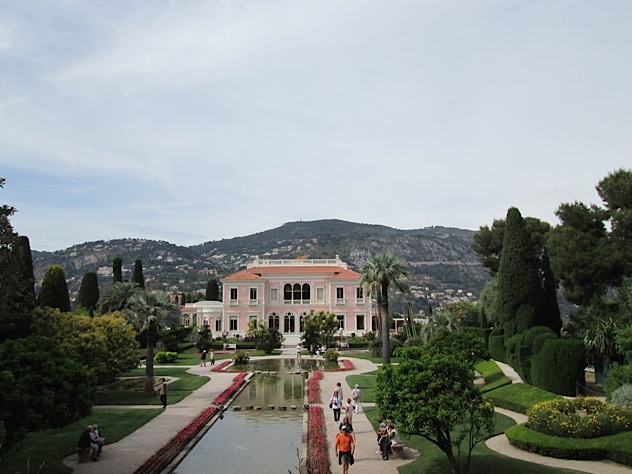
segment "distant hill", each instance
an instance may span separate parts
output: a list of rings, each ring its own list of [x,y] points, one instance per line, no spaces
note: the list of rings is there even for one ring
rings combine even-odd
[[[71,292],[77,292],[82,276],[88,271],[98,272],[101,292],[112,280],[112,261],[116,256],[123,259],[123,279],[130,279],[134,261],[139,258],[143,264],[143,272],[149,288],[189,292],[204,291],[209,278],[214,272],[221,278],[243,267],[255,257],[277,259],[310,258],[332,258],[337,255],[353,269],[359,271],[362,265],[380,251],[389,250],[405,259],[409,265],[409,283],[414,290],[413,295],[400,300],[398,306],[409,300],[418,309],[424,308],[435,293],[454,294],[461,289],[463,294],[472,293],[477,296],[489,279],[488,271],[481,266],[471,247],[474,231],[453,228],[435,227],[413,230],[399,230],[384,226],[354,223],[339,220],[293,221],[276,228],[246,236],[207,242],[190,247],[178,246],[167,242],[142,239],[123,239],[82,243],[56,252],[33,252],[36,280],[40,283],[48,266],[58,264],[64,268]]]

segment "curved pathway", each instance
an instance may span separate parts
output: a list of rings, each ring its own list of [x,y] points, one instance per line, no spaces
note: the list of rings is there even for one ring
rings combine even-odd
[[[505,435],[502,434],[491,438],[486,441],[486,446],[498,453],[512,458],[547,466],[570,469],[583,472],[598,474],[628,474],[632,473],[632,468],[609,461],[592,461],[570,460],[543,456],[525,451],[512,446]],[[512,379],[512,383],[524,383],[512,367],[501,362],[495,361],[506,376]],[[510,417],[518,424],[527,423],[527,416],[523,414],[496,407],[495,411]]]

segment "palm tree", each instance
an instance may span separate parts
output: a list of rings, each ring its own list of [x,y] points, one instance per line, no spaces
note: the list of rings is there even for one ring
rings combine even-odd
[[[178,307],[175,303],[171,302],[167,294],[161,291],[145,291],[136,293],[130,298],[128,307],[124,312],[128,320],[136,327],[139,332],[144,332],[146,336],[147,348],[146,368],[145,391],[145,395],[153,395],[154,391],[154,377],[153,372],[154,347],[159,335],[161,329],[179,325],[180,312]]]
[[[142,291],[142,288],[135,282],[116,282],[106,289],[105,294],[100,297],[98,304],[99,314],[105,314],[116,311],[121,311],[127,308],[132,297]]]
[[[384,365],[390,365],[390,348],[388,296],[389,287],[393,286],[398,290],[404,292],[410,291],[408,287],[403,281],[408,273],[404,260],[394,255],[387,250],[376,255],[371,261],[366,263],[362,268],[361,273],[361,283],[371,291],[375,289],[377,294],[378,314],[381,324],[382,352]]]

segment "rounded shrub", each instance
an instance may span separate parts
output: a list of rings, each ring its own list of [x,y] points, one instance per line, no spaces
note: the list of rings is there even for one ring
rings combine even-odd
[[[619,387],[613,391],[610,399],[611,403],[618,406],[622,406],[632,408],[632,384],[626,384]]]
[[[575,399],[560,399],[547,401],[536,404],[527,411],[529,429],[545,434],[569,438],[593,438],[615,434],[632,429],[632,410],[625,407],[619,407],[604,403],[596,399],[587,397],[579,397]]]
[[[327,349],[323,355],[324,359],[329,362],[337,362],[339,357],[339,353],[334,349]]]
[[[233,362],[238,363],[245,363],[249,361],[250,357],[249,353],[245,351],[241,350],[237,350],[233,356],[232,358]]]
[[[159,363],[172,363],[176,361],[178,357],[178,356],[177,352],[173,352],[165,351],[164,352],[160,352],[156,353],[154,359]]]

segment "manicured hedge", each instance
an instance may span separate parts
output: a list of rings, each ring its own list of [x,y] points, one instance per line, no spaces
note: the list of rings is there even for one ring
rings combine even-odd
[[[585,386],[585,374],[584,370],[586,365],[585,348],[582,341],[573,339],[547,339],[542,348],[532,359],[531,376],[533,385],[548,391],[562,395],[572,396],[576,395],[577,383]]]
[[[507,363],[507,357],[506,350],[504,342],[504,335],[493,330],[489,337],[488,344],[490,354],[493,359],[499,361]]]
[[[490,400],[495,406],[520,413],[526,414],[527,410],[536,403],[553,399],[561,399],[562,397],[553,393],[546,391],[525,383],[518,383],[501,387],[490,392],[484,393],[484,397]]]
[[[483,393],[511,384],[512,380],[504,374],[502,370],[494,360],[490,360],[486,361],[481,361],[475,365],[475,369],[482,375],[485,380],[485,385],[480,389]]]
[[[369,341],[359,340],[355,340],[351,341],[348,341],[349,347],[349,349],[367,349],[369,345]]]
[[[509,428],[505,433],[511,444],[520,449],[546,456],[565,459],[588,460],[608,460],[627,465],[632,466],[632,432],[621,433],[614,435],[590,439],[580,439],[566,438],[548,435],[536,432],[530,429],[523,423]]]

